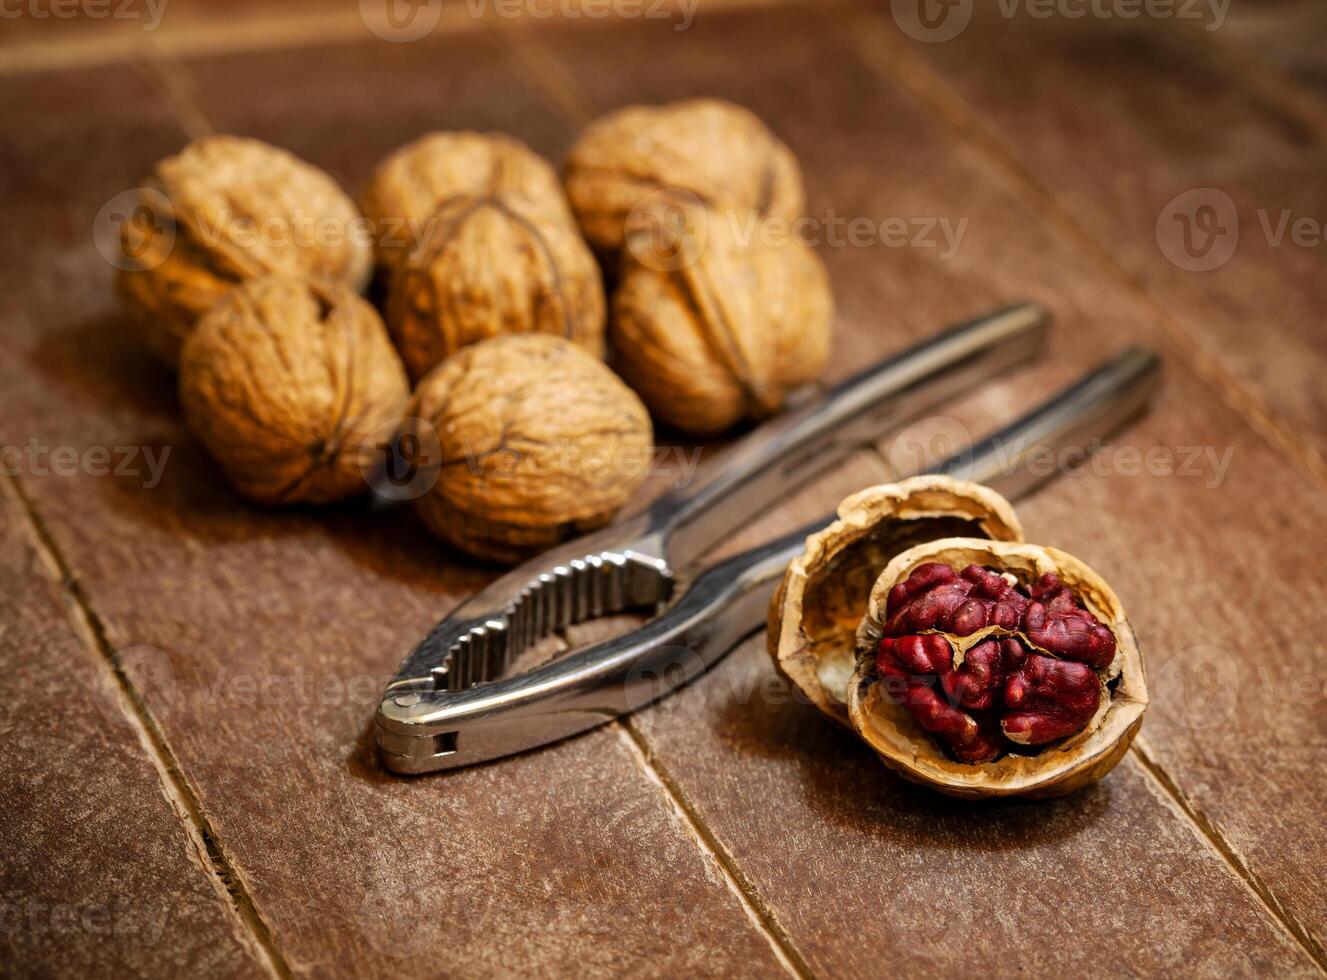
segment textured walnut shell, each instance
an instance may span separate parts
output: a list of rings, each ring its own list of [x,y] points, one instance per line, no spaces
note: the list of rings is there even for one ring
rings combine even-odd
[[[568,195],[584,236],[599,250],[611,254],[623,245],[627,216],[644,198],[659,190],[683,190],[714,209],[747,211],[791,221],[802,213],[804,197],[800,170],[792,153],[754,114],[740,106],[714,99],[696,99],[659,106],[632,106],[604,116],[588,127],[569,153],[564,175]]]
[[[521,197],[461,197],[439,208],[425,238],[414,245],[411,256],[397,265],[388,285],[386,317],[393,339],[412,377],[419,379],[450,354],[465,346],[498,335],[531,332],[550,333],[581,345],[597,357],[603,356],[606,309],[600,269],[572,223],[544,216]]]
[[[517,139],[498,133],[432,132],[396,150],[377,165],[362,200],[364,212],[376,229],[376,256],[379,263],[391,267],[406,256],[420,235],[419,229],[439,208],[464,198],[522,198],[546,217],[571,222],[571,214],[556,172],[550,164]]]
[[[236,282],[266,274],[327,279],[361,289],[366,285],[373,264],[370,243],[356,206],[328,174],[281,149],[256,140],[218,134],[193,141],[177,155],[160,161],[144,184],[139,200],[151,218],[146,222],[126,221],[122,228],[123,266],[116,277],[119,297],[140,324],[148,347],[167,364],[176,365],[182,344],[199,318]],[[173,228],[173,234],[156,234],[160,228]]]
[[[856,637],[872,589],[881,572],[898,554],[921,542],[960,535],[981,536],[1004,541],[1022,541],[1022,529],[1010,503],[986,487],[942,476],[923,476],[864,489],[841,502],[835,522],[807,538],[804,552],[791,562],[771,603],[767,632],[767,647],[777,666],[822,712],[848,726],[847,703],[849,683],[856,666]]]
[[[385,445],[391,436],[382,429],[400,417],[410,393],[404,371],[376,311],[347,285],[265,276],[233,288],[201,320],[185,345],[180,362],[180,395],[189,426],[242,495],[264,504],[332,501],[367,490],[365,470],[378,455],[373,440]]]
[[[465,348],[448,358],[419,384],[412,401],[409,424],[421,445],[439,444],[441,464],[432,488],[415,502],[418,511],[432,532],[472,555],[500,562],[513,562],[608,522],[643,482],[653,450],[649,415],[637,396],[600,361],[566,340],[542,334],[516,334],[497,337]]]
[[[623,254],[623,278],[613,298],[612,337],[620,371],[659,419],[690,434],[717,434],[744,419],[759,418],[777,411],[791,389],[820,377],[829,356],[834,308],[825,270],[814,252],[793,240],[769,240],[748,226],[746,236],[733,217],[688,207],[683,226],[664,232],[678,237],[672,242],[657,238],[658,228],[641,227],[652,242],[637,246],[635,237]],[[661,255],[679,256],[680,262],[661,263],[654,260]]]
[[[1066,794],[1101,778],[1121,760],[1139,729],[1148,700],[1143,661],[1132,629],[1114,592],[1092,569],[1066,552],[1030,544],[997,542],[972,538],[951,538],[920,544],[896,556],[876,580],[857,638],[858,665],[849,688],[849,713],[854,730],[874,748],[884,763],[908,779],[957,797],[976,798],[999,796],[1051,797]],[[1085,730],[1044,746],[1034,755],[1007,754],[990,763],[955,762],[904,709],[883,698],[875,679],[875,649],[881,638],[889,590],[926,562],[939,562],[958,569],[974,564],[1012,574],[1025,586],[1052,572],[1117,639],[1113,662],[1099,674],[1110,683],[1109,695]]]

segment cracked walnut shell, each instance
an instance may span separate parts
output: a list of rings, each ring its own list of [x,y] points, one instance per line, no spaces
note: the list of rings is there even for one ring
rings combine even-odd
[[[839,506],[837,520],[807,539],[803,553],[791,562],[771,603],[767,634],[768,649],[778,668],[825,714],[846,726],[849,683],[857,664],[856,641],[858,627],[867,611],[871,590],[882,571],[898,554],[922,542],[954,536],[982,537],[1004,541],[1022,541],[1022,530],[1012,506],[1002,496],[983,486],[942,476],[921,476],[869,488],[847,497]]]
[[[568,341],[542,333],[504,335],[462,349],[447,359],[420,383],[412,400],[406,432],[420,446],[436,446],[438,470],[431,488],[415,500],[416,510],[434,533],[471,555],[500,562],[512,563],[608,522],[643,482],[652,456],[652,433],[649,415],[637,396],[602,362]]]
[[[572,148],[563,173],[568,196],[586,240],[603,253],[614,253],[624,242],[628,216],[645,199],[658,192],[678,192],[715,210],[744,212],[791,221],[801,215],[804,200],[801,173],[793,154],[751,111],[718,99],[693,99],[660,106],[634,106],[615,111],[590,125]]]
[[[793,240],[766,238],[758,229],[703,209],[684,207],[635,229],[624,252],[622,280],[613,300],[611,333],[620,371],[659,419],[690,434],[716,434],[743,420],[763,417],[779,410],[791,389],[819,378],[829,357],[834,308],[826,274],[815,252]]]
[[[328,502],[367,490],[366,470],[383,452],[372,441],[401,414],[410,393],[405,373],[375,310],[348,286],[280,277],[262,277],[237,286],[200,320],[181,355],[179,383],[186,421],[239,493],[259,503]]]
[[[139,203],[134,220],[124,222],[121,229],[121,266],[115,285],[124,304],[140,324],[147,346],[168,365],[176,365],[182,345],[197,321],[234,283],[264,275],[307,276],[364,288],[371,270],[372,252],[356,206],[327,173],[284,150],[252,139],[217,134],[192,141],[178,154],[160,161],[138,192]]]
[[[523,144],[507,137],[469,133],[438,133],[406,146],[381,163],[366,198],[366,208],[379,232],[379,261],[386,274],[386,320],[412,378],[419,379],[456,349],[506,333],[541,332],[563,337],[602,357],[606,306],[600,268],[577,231],[552,168]]]
[[[1100,779],[1122,759],[1139,728],[1148,701],[1142,656],[1117,596],[1091,568],[1067,553],[1037,545],[950,537],[916,546],[892,559],[875,584],[857,638],[857,667],[849,687],[849,714],[853,727],[887,765],[908,779],[958,797],[1059,796]]]

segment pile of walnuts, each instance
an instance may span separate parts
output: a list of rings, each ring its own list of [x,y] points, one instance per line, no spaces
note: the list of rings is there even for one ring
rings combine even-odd
[[[158,164],[137,193],[145,221],[124,222],[117,291],[153,353],[178,370],[181,399],[189,426],[239,493],[262,504],[325,503],[369,491],[412,499],[426,526],[454,546],[485,559],[513,562],[610,520],[644,481],[653,453],[651,417],[686,433],[713,434],[778,410],[790,389],[818,378],[828,358],[833,304],[819,259],[776,224],[797,219],[804,203],[800,172],[792,153],[751,112],[708,99],[617,111],[591,125],[571,150],[562,176],[518,139],[499,134],[438,131],[398,149],[376,167],[359,209],[327,173],[274,146],[228,135],[201,138]]]

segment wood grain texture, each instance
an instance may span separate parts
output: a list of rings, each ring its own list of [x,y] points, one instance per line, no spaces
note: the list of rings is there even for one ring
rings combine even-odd
[[[1309,636],[1325,625],[1320,611],[1297,594],[1266,593],[1258,604],[1231,600],[1286,566],[1310,569],[1327,503],[1284,456],[1270,447],[1184,364],[1184,351],[1171,345],[1151,306],[1102,269],[1093,252],[1056,228],[982,152],[939,125],[916,99],[888,87],[810,13],[767,14],[758,25],[736,18],[705,21],[679,40],[642,28],[622,29],[609,57],[570,31],[539,35],[590,102],[603,107],[704,93],[728,96],[755,108],[794,149],[806,170],[813,215],[832,207],[847,218],[929,215],[969,221],[962,246],[946,263],[935,248],[822,248],[841,303],[836,371],[846,371],[942,323],[1020,296],[1047,301],[1059,320],[1045,363],[914,430],[923,451],[931,438],[963,439],[1022,408],[1129,340],[1162,345],[1170,366],[1166,390],[1152,417],[1111,444],[1103,473],[1066,478],[1021,507],[1031,539],[1064,548],[1086,560],[1115,586],[1133,615],[1157,679],[1145,736],[1160,763],[1309,935],[1322,936],[1322,874],[1299,870],[1325,843],[1315,837],[1318,796],[1310,774],[1327,747],[1327,718],[1319,686],[1288,711],[1276,689],[1249,696],[1259,671],[1312,679],[1316,652],[1284,626],[1310,619]],[[746,867],[766,844],[749,826],[719,820],[732,795],[780,802],[780,825],[805,828],[824,818],[816,786],[792,785],[745,794],[745,741],[740,705],[706,749],[686,722],[645,722],[652,750]],[[1195,935],[1183,901],[1151,900],[1122,872],[1101,877],[1095,904],[1145,914],[1135,966],[1177,964],[1193,952],[1165,942],[1166,935]],[[1165,836],[1185,824],[1134,771],[1114,778],[1138,809],[1105,822]],[[1208,646],[1216,646],[1222,706],[1239,697],[1241,713],[1207,712],[1184,683],[1208,678]],[[1253,897],[1233,878],[1222,891],[1243,908],[1248,928],[1275,937]],[[1200,843],[1187,856],[1204,891],[1226,871]],[[1186,475],[1146,475],[1138,459],[1149,449],[1178,468],[1197,449]],[[906,440],[884,444],[885,457],[904,465],[925,454]],[[796,887],[751,874],[757,892]],[[948,906],[943,878],[936,878],[933,906]],[[1203,969],[1218,972],[1224,959],[1209,947]],[[1034,887],[1031,880],[1014,874],[1010,887]],[[1321,574],[1309,571],[1315,596],[1323,587]],[[1298,951],[1273,941],[1293,961]],[[1087,923],[1079,942],[1097,934]],[[833,907],[852,907],[845,893]]]
[[[166,680],[144,686],[143,699],[178,759],[203,819],[229,859],[238,887],[251,896],[290,972],[475,976],[505,973],[615,975],[629,962],[647,974],[748,972],[774,976],[784,972],[764,935],[620,734],[607,729],[540,754],[443,778],[402,781],[384,774],[373,759],[370,725],[379,692],[405,650],[453,603],[488,580],[491,570],[463,563],[422,532],[408,511],[377,513],[355,504],[322,511],[262,512],[237,501],[182,427],[169,376],[149,360],[114,307],[109,270],[88,238],[88,222],[104,200],[181,139],[148,93],[128,107],[116,93],[135,85],[132,72],[112,70],[83,76],[6,78],[5,103],[21,108],[5,118],[6,207],[26,251],[9,245],[4,255],[5,351],[0,377],[5,400],[0,443],[68,447],[80,455],[92,447],[150,447],[167,464],[158,475],[97,476],[26,465],[22,478],[116,651],[148,648]],[[348,141],[322,154],[299,120],[336,112],[319,86],[281,86],[258,59],[216,68],[220,94],[287,108],[289,145],[334,168]],[[453,92],[454,117],[434,115],[432,123],[485,125],[479,103],[512,109],[498,78],[476,82],[492,52],[422,50],[420,86]],[[360,132],[364,167],[381,151],[419,132],[421,120],[407,110],[388,131],[381,91],[344,103],[332,133]],[[326,53],[311,50],[293,76],[311,78]],[[486,122],[536,134],[539,124],[500,116]],[[267,69],[290,69],[290,55],[266,62]]]
[[[183,139],[152,90],[129,70],[6,78],[0,184],[14,234],[1,240],[0,445],[169,448],[164,473],[99,477],[26,471],[20,476],[127,668],[141,647],[169,680],[142,688],[206,819],[293,974],[781,973],[771,941],[810,972],[937,975],[958,970],[1313,974],[1315,966],[1282,922],[1322,948],[1326,839],[1319,813],[1327,722],[1322,685],[1310,686],[1320,656],[1299,638],[1324,632],[1321,534],[1327,502],[1187,364],[1148,300],[1126,287],[1012,175],[863,52],[851,31],[809,9],[705,15],[687,32],[668,22],[538,28],[505,50],[481,35],[404,44],[354,43],[193,60],[166,90],[187,117],[277,142],[330,169],[355,192],[379,155],[428,128],[505,128],[556,158],[587,109],[709,93],[748,103],[794,146],[807,171],[813,216],[937,221],[906,245],[821,246],[840,300],[840,337],[831,374],[838,378],[950,321],[1019,297],[1047,301],[1060,319],[1046,361],[882,444],[883,460],[903,469],[1028,404],[1129,339],[1162,344],[1172,371],[1155,415],[1116,442],[1108,471],[1063,480],[1020,508],[1031,537],[1083,556],[1121,592],[1151,660],[1155,701],[1143,735],[1153,772],[1130,760],[1098,788],[1052,804],[957,805],[896,781],[855,741],[788,696],[754,639],[701,683],[629,723],[520,758],[445,777],[398,781],[376,768],[367,726],[380,687],[402,652],[436,617],[491,576],[425,538],[409,514],[346,506],[323,511],[259,512],[236,501],[181,427],[169,377],[140,351],[110,301],[109,272],[86,237],[91,214]],[[868,455],[742,533],[740,544],[792,526],[888,470]],[[1177,465],[1187,447],[1213,450],[1192,475],[1131,475],[1130,451],[1166,451]],[[1225,68],[1197,59],[1196,78],[1238,103]],[[1294,595],[1270,588],[1290,566],[1301,581]],[[1299,320],[1278,329],[1314,357]],[[1295,144],[1264,119],[1253,133]],[[1151,77],[1126,58],[1131,84]]]
[[[136,732],[131,707],[121,701],[119,687],[87,636],[74,628],[58,576],[36,541],[27,515],[8,478],[0,482],[0,724],[6,747],[0,758],[0,971],[8,976],[189,975],[205,977],[264,977],[200,840],[188,832]]]
[[[1327,206],[1327,188],[1320,176],[1327,161],[1327,132],[1242,75],[1202,28],[1154,19],[1001,16],[998,5],[978,5],[969,27],[947,43],[917,43],[899,32],[885,5],[876,5],[875,26],[848,14],[853,38],[920,87],[939,94],[958,93],[969,105],[958,124],[992,141],[1040,186],[1061,222],[1086,233],[1102,254],[1160,306],[1196,364],[1211,364],[1228,378],[1228,399],[1252,398],[1249,417],[1269,409],[1284,436],[1299,443],[1320,478],[1326,473],[1327,395],[1315,380],[1327,348],[1318,317],[1325,294],[1323,238],[1294,239],[1293,223],[1305,217],[1319,229]],[[1264,342],[1274,329],[1276,344]]]
[[[1217,33],[1217,40],[1230,44],[1275,69],[1320,100],[1327,100],[1327,7],[1315,0],[1256,0],[1250,3],[1232,4],[1226,22]]]

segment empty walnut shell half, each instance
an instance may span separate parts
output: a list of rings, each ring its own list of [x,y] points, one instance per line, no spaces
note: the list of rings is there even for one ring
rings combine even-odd
[[[329,175],[282,149],[251,139],[218,134],[193,141],[178,154],[160,161],[139,190],[134,217],[121,225],[121,261],[116,283],[122,301],[141,326],[147,346],[168,365],[176,365],[182,344],[198,320],[233,284],[265,274],[318,278],[364,288],[372,267],[371,239],[354,204]]]
[[[829,357],[834,308],[825,269],[813,251],[794,240],[762,236],[759,221],[743,226],[736,216],[664,201],[659,223],[645,222],[633,233],[623,254],[623,278],[613,298],[611,333],[619,370],[659,419],[688,434],[718,434],[742,420],[764,417],[778,410],[791,389],[819,378]]]
[[[499,562],[511,563],[608,522],[644,480],[653,453],[651,423],[643,403],[606,365],[569,341],[542,334],[517,334],[494,338],[458,351],[427,376],[414,393],[407,430],[417,445],[436,446],[440,456],[436,481],[414,504],[432,532],[472,555]]]
[[[778,668],[823,712],[845,725],[849,723],[847,705],[849,686],[856,664],[856,635],[878,576],[895,557],[920,542],[959,535],[980,536],[1003,541],[1022,541],[1022,531],[1011,504],[989,488],[941,476],[923,476],[861,490],[840,503],[837,520],[807,539],[804,552],[791,562],[771,603],[766,642]]]
[[[570,202],[586,239],[603,253],[613,253],[623,245],[628,214],[655,191],[680,191],[716,210],[754,211],[757,215],[793,220],[801,214],[804,199],[800,169],[791,151],[749,110],[718,99],[694,99],[661,106],[631,106],[602,117],[587,128],[572,149],[565,166],[564,178]]]
[[[347,285],[265,276],[233,288],[200,321],[181,354],[179,382],[181,398],[188,426],[222,467],[228,480],[242,495],[261,503],[328,502],[367,490],[366,474],[384,447],[371,444],[402,412],[410,393],[405,372],[376,311]]]
[[[890,766],[906,778],[958,797],[1021,796],[1060,796],[1101,778],[1121,760],[1140,726],[1147,701],[1143,661],[1132,630],[1114,592],[1093,570],[1069,554],[1045,546],[953,537],[921,544],[893,558],[876,582],[858,634],[856,671],[848,690],[851,725]]]

